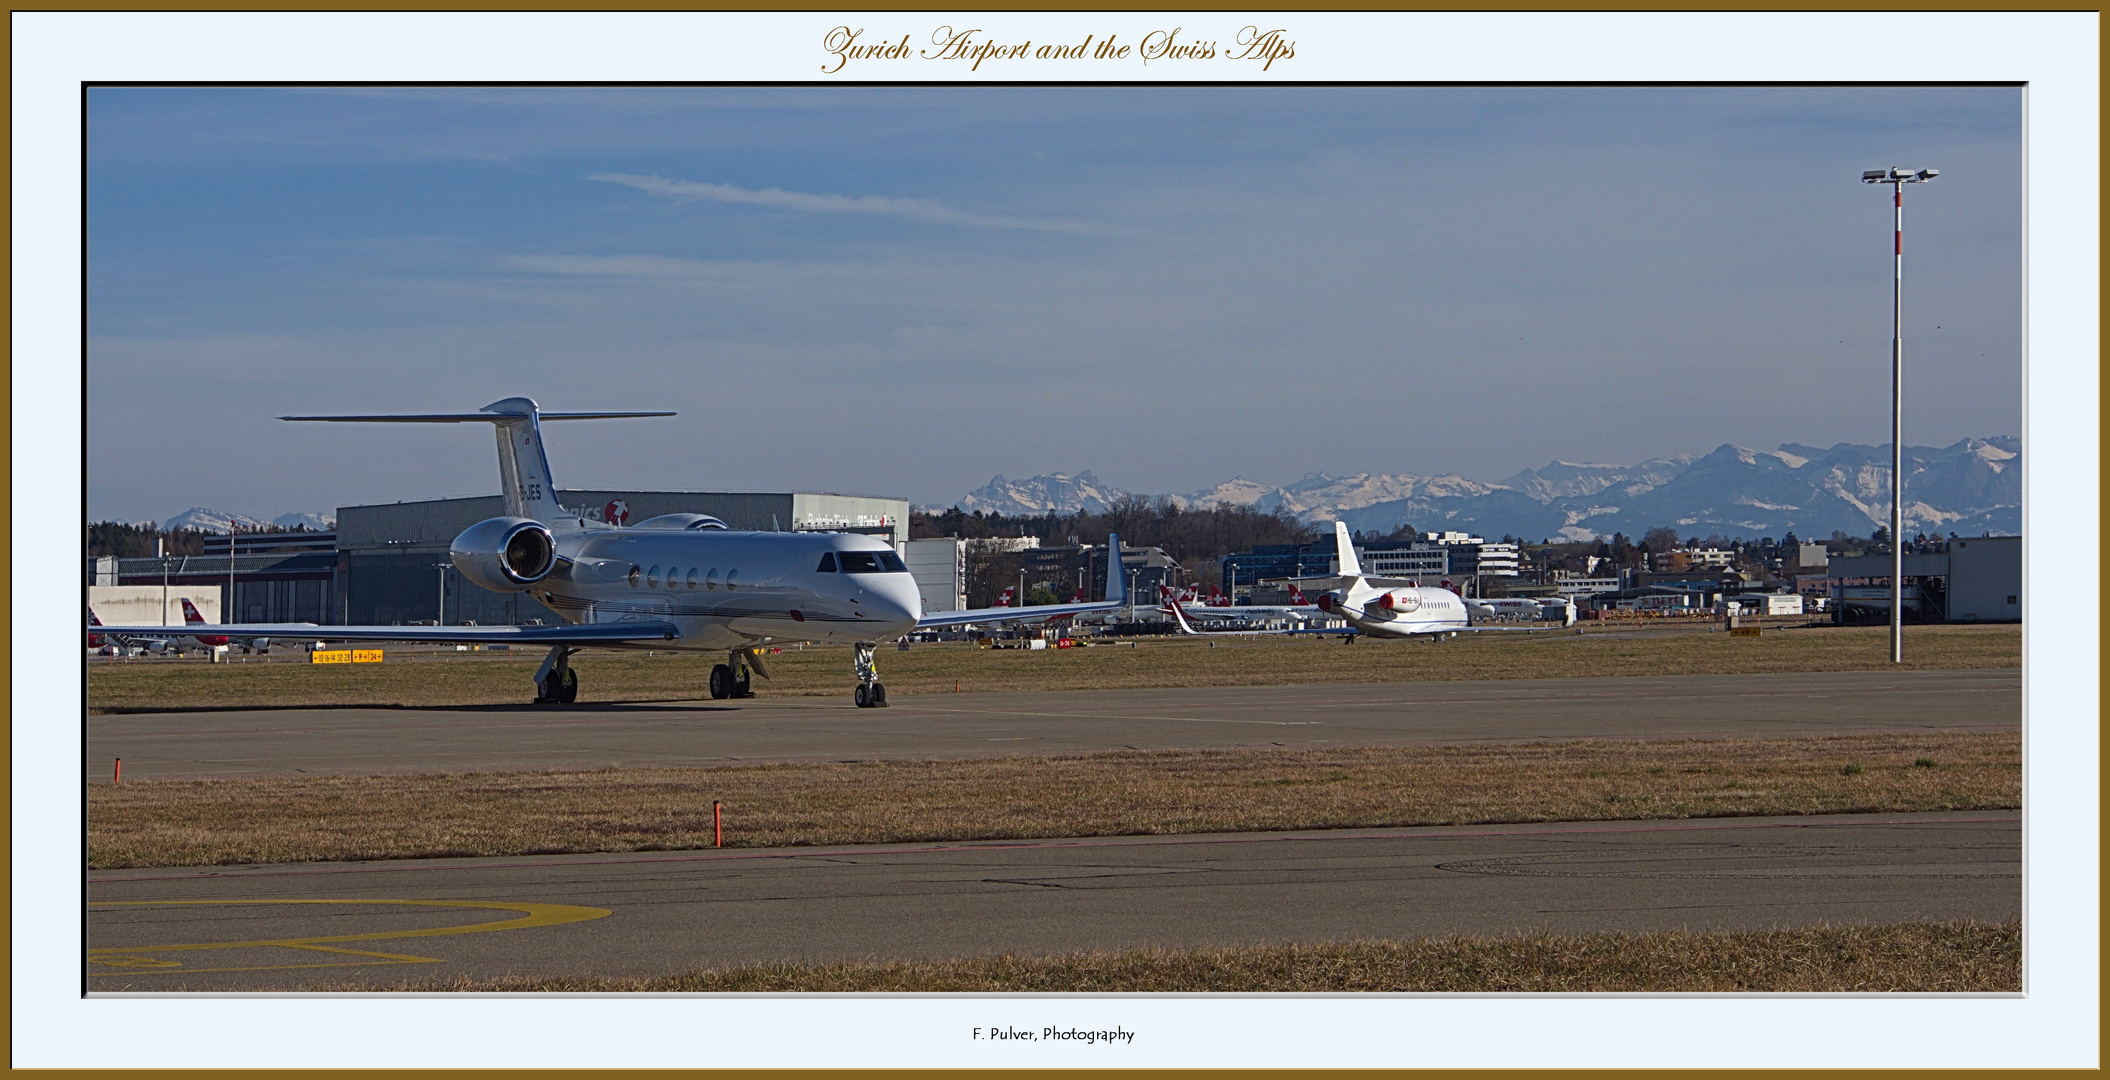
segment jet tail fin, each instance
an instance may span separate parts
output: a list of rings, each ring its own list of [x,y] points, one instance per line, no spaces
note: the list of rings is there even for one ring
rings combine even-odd
[[[1118,534],[1110,533],[1108,543],[1108,575],[1104,602],[1112,604],[1127,603],[1128,593],[1125,567],[1121,557],[1122,547]]]
[[[1195,629],[1186,619],[1177,600],[1167,603],[1166,608],[1170,613],[1179,629],[1179,633],[1186,635],[1198,635],[1202,632]]]
[[[1335,521],[1335,534],[1340,575],[1346,577],[1362,577],[1363,572],[1351,541],[1349,530],[1345,522]]]
[[[601,419],[674,416],[674,412],[658,411],[622,412],[571,412],[543,413],[532,399],[517,396],[492,403],[476,413],[335,415],[331,416],[283,416],[278,419],[290,421],[416,423],[485,422],[495,424],[503,495],[509,516],[529,518],[546,523],[567,515],[555,499],[555,488],[538,425],[545,420]]]

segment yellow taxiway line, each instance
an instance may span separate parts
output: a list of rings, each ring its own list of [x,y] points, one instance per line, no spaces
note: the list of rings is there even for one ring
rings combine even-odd
[[[468,925],[343,935],[244,941],[95,948],[88,950],[88,962],[121,970],[94,972],[90,975],[142,974],[168,972],[206,972],[349,966],[378,961],[393,963],[443,962],[433,958],[331,947],[335,944],[520,929],[592,920],[612,914],[606,909],[569,905],[476,901],[376,899],[283,899],[275,900],[197,900],[109,901],[91,902],[90,908],[211,905],[309,904],[318,905],[387,905],[501,910],[521,912],[523,917]],[[215,968],[185,967],[178,961],[160,959],[136,954],[260,947],[276,947],[372,958],[368,960],[323,964],[305,964]]]

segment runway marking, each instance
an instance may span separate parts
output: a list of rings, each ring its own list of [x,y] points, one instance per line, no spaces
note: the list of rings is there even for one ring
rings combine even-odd
[[[93,948],[88,950],[88,962],[123,969],[91,972],[92,976],[180,971],[192,973],[353,966],[360,966],[378,960],[390,963],[445,962],[441,959],[332,947],[327,944],[437,936],[519,929],[592,920],[613,914],[607,909],[569,905],[500,902],[382,899],[247,899],[239,900],[186,900],[92,901],[89,908],[219,905],[301,904],[332,905],[380,905],[490,909],[522,912],[522,918],[467,925],[356,934],[246,941]],[[265,947],[282,948],[365,957],[371,959],[344,963],[272,965],[208,968],[183,967],[180,962],[133,954]]]

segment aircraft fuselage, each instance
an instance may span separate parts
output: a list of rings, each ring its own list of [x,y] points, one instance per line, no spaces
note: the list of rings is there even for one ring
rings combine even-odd
[[[726,530],[591,529],[553,532],[560,561],[550,575],[526,591],[570,622],[582,624],[644,619],[671,621],[680,628],[680,638],[654,648],[712,651],[777,641],[852,643],[882,640],[909,632],[920,616],[920,597],[913,580],[896,555],[885,541],[860,534],[757,532]]]

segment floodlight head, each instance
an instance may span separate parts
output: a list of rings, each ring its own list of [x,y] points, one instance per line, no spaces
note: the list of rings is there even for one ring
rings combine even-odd
[[[1895,167],[1885,170],[1874,170],[1864,171],[1862,178],[1863,183],[1915,183],[1926,182],[1939,175],[1939,169],[1907,169]]]

